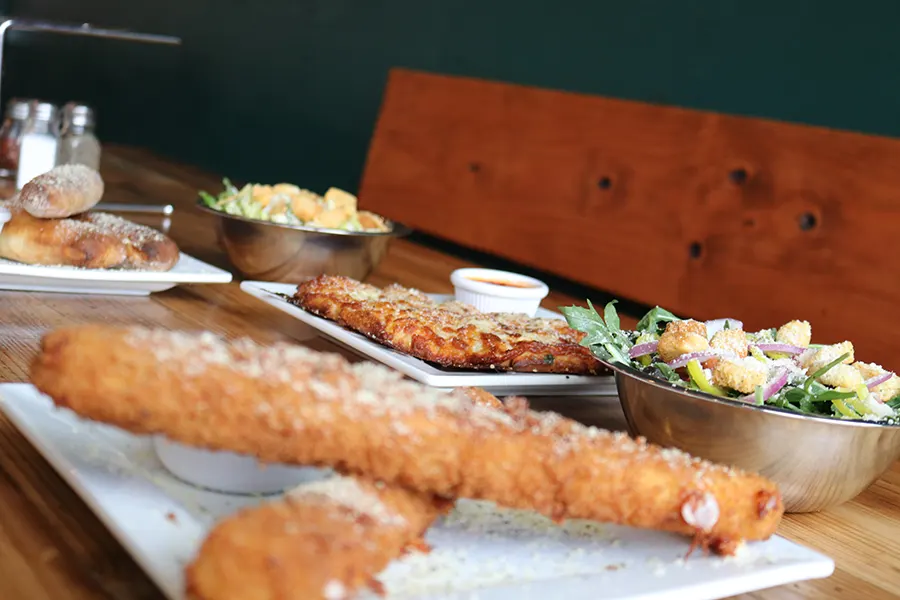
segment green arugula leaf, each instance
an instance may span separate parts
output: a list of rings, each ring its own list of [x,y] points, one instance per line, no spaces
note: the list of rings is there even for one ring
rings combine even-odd
[[[666,309],[656,306],[643,316],[637,324],[636,330],[642,332],[657,333],[661,323],[681,320]]]
[[[814,414],[818,412],[815,405],[809,397],[805,396],[799,400],[799,407],[802,411],[810,414]]]
[[[604,310],[604,318],[607,328],[612,332],[616,332],[621,331],[620,320],[614,305],[616,304],[617,300],[613,300],[607,304]]]
[[[200,190],[198,193],[204,204],[211,208],[214,208],[218,201],[216,197],[213,196],[206,191]]]
[[[616,327],[613,331],[594,308],[592,304],[588,301],[588,308],[573,306],[560,308],[570,327],[586,334],[580,344],[590,348],[593,353],[603,360],[620,363],[630,366],[632,362],[628,354],[631,345],[626,334],[618,329],[619,319],[611,302],[604,312],[613,317],[611,321]]]
[[[572,328],[583,332],[597,322],[602,322],[602,319],[590,303],[589,304],[590,309],[577,306],[559,307],[560,312],[565,316],[567,321]]]
[[[684,382],[677,372],[666,364],[661,362],[655,362],[652,366],[658,370],[670,383],[674,383],[683,386]]]
[[[811,383],[808,391],[813,395],[816,395],[826,391],[830,391],[832,389],[816,381]]]
[[[222,180],[224,188],[225,188],[224,193],[228,195],[233,195],[238,193],[238,187],[234,186],[230,179],[226,177]]]
[[[559,309],[565,317],[570,327],[578,331],[585,333],[586,337],[582,339],[581,344],[588,347],[598,344],[607,343],[611,341],[611,336],[602,318],[589,302],[589,308],[584,308],[575,306],[567,307],[560,307]]]
[[[804,398],[808,400],[810,396],[807,392],[800,388],[790,388],[782,392],[781,396],[791,403],[798,404],[804,400]]]
[[[893,409],[896,410],[900,409],[900,396],[897,396],[892,399],[886,403],[889,406]]]

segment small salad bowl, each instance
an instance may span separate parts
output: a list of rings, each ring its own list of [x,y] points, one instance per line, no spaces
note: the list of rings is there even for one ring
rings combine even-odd
[[[392,239],[408,235],[412,231],[402,224],[385,220],[389,230],[384,232],[352,231],[283,224],[230,214],[207,207],[202,201],[198,201],[197,208],[218,218],[218,239],[233,265],[247,278],[296,284],[320,274],[341,275],[360,280],[365,279],[383,258]]]
[[[635,333],[621,330],[613,301],[605,307],[603,317],[592,308],[562,307],[570,326],[587,334],[582,343],[591,347],[595,357],[614,372],[620,401],[631,433],[660,446],[678,448],[700,458],[760,474],[779,485],[787,512],[811,512],[830,508],[854,498],[888,470],[900,456],[900,426],[896,417],[885,416],[881,421],[839,418],[803,409],[804,402],[810,407],[829,400],[839,413],[851,412],[843,400],[860,393],[832,390],[818,382],[820,376],[846,359],[850,353],[843,354],[804,378],[804,385],[787,391],[799,391],[799,407],[786,400],[787,396],[768,402],[788,381],[788,368],[776,367],[783,374],[774,376],[752,396],[728,397],[708,381],[698,358],[685,360],[691,387],[674,371],[682,366],[682,358],[706,354],[702,352],[689,353],[667,363],[646,361],[644,369],[635,366],[633,359],[653,351],[647,347],[663,343],[643,341],[670,321],[683,321],[664,309],[654,308],[638,322]],[[744,329],[739,320],[727,319],[705,322],[707,336],[729,329]],[[780,343],[754,342],[757,351],[798,351],[801,347]],[[674,332],[668,343],[696,343],[697,333],[692,325],[688,334]]]
[[[900,426],[857,420],[846,420],[802,414],[770,406],[759,406],[684,389],[619,364],[604,363],[614,371],[620,401],[632,435],[644,436],[649,442],[666,447],[676,447],[692,455],[760,474],[775,482],[780,488],[787,512],[797,513],[818,511],[839,505],[857,496],[890,468],[900,456]]]

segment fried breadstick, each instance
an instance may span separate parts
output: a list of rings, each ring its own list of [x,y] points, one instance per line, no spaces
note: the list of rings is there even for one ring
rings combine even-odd
[[[280,500],[244,510],[220,522],[208,536],[187,573],[187,595],[190,600],[247,600],[335,598],[349,597],[362,586],[374,586],[374,577],[392,560],[399,557],[406,547],[425,545],[421,537],[437,516],[452,505],[450,501],[362,478],[337,476],[327,481],[300,486]],[[459,388],[454,394],[470,399],[477,404],[502,410],[502,405],[496,397],[478,388]]]
[[[395,486],[344,476],[337,476],[326,480],[300,486],[280,500],[244,510],[218,524],[204,542],[196,559],[187,569],[187,597],[191,600],[337,600],[352,597],[359,588],[377,585],[373,577],[411,545],[415,545],[430,525],[451,504],[428,494],[420,494]]]
[[[784,509],[777,486],[763,477],[703,461],[673,449],[663,449],[626,435],[586,427],[554,414],[537,414],[520,402],[505,412],[483,407],[406,380],[392,370],[370,363],[351,364],[342,357],[284,344],[262,347],[246,339],[228,343],[210,334],[197,335],[156,330],[84,326],[57,330],[46,335],[31,371],[32,382],[58,404],[86,417],[139,433],[162,434],[185,444],[255,455],[262,461],[325,466],[448,498],[463,497],[488,500],[512,508],[532,509],[557,519],[580,518],[682,533],[715,550],[729,553],[742,540],[765,540],[773,534]]]

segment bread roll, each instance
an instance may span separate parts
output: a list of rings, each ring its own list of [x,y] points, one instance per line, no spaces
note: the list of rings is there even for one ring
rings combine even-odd
[[[20,207],[12,210],[12,218],[0,232],[0,257],[28,264],[47,265],[63,265],[90,268],[110,268],[117,267],[126,261],[125,246],[112,234],[84,227],[83,223],[71,219],[53,220],[36,219]]]
[[[90,212],[73,218],[73,219],[98,231],[113,234],[124,246],[126,258],[121,267],[127,269],[157,271],[167,271],[174,267],[180,257],[179,248],[171,239],[156,229],[135,223],[111,214],[100,212]]]
[[[172,240],[156,230],[104,213],[91,213],[67,219],[37,219],[20,207],[13,207],[11,220],[0,231],[0,257],[28,264],[54,266],[60,265],[94,269],[124,269],[158,271],[169,271],[179,259],[179,250]]]
[[[100,201],[104,192],[104,183],[99,173],[91,168],[81,165],[73,164],[59,166],[31,180],[23,186],[15,202],[31,215],[40,218],[63,218],[82,213],[90,209]]]

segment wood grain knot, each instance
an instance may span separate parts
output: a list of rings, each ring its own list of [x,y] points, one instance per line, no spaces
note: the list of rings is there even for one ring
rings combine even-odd
[[[748,178],[748,174],[745,168],[738,168],[732,170],[729,174],[730,180],[735,184],[740,185],[746,182]]]
[[[800,229],[804,231],[808,231],[813,229],[817,226],[818,222],[817,217],[813,213],[807,212],[801,215],[798,220],[798,224]]]
[[[597,185],[599,189],[604,190],[609,190],[612,186],[612,182],[611,178],[607,176],[602,176],[598,181]]]
[[[697,241],[693,241],[689,246],[689,254],[690,258],[694,259],[698,259],[702,255],[703,249],[702,243]]]

